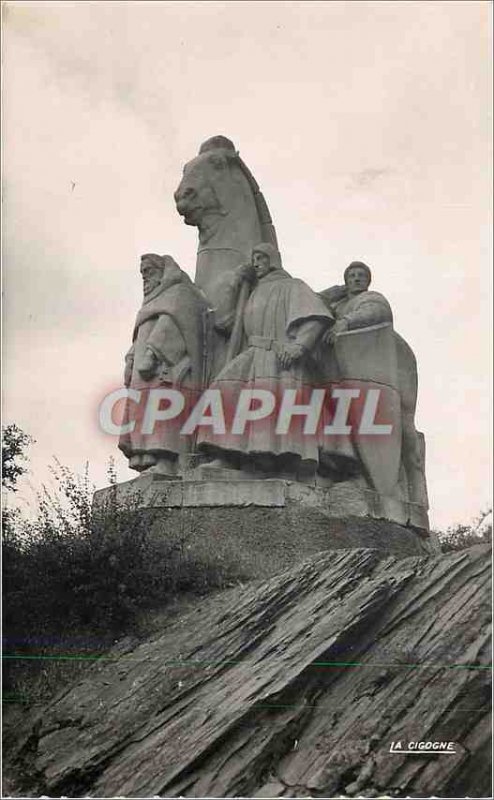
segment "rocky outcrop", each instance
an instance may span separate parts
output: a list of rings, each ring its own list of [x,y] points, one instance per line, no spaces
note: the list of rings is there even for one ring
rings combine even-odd
[[[10,765],[26,780],[25,794],[57,796],[208,797],[243,796],[273,797],[398,796],[480,797],[490,795],[488,681],[490,596],[489,591],[490,558],[486,548],[477,547],[447,556],[388,559],[371,549],[341,550],[321,554],[265,582],[231,589],[201,602],[154,637],[132,648],[122,643],[89,669],[86,678],[63,692],[18,733],[10,754]],[[454,753],[390,753],[391,743],[427,741],[454,741]]]

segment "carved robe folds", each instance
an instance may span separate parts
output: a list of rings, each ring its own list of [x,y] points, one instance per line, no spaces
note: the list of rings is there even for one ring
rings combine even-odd
[[[152,465],[157,459],[165,457],[174,460],[191,447],[188,438],[180,435],[180,427],[200,393],[203,381],[203,349],[205,302],[186,274],[174,263],[167,267],[160,285],[145,299],[136,319],[132,346],[126,357],[126,385],[140,393],[140,402],[127,401],[123,423],[135,422],[134,431],[120,436],[119,447],[130,460],[129,466],[140,471]],[[155,423],[151,432],[147,432],[143,424],[145,411],[148,407],[149,390],[178,388],[185,399],[183,412],[174,419]]]
[[[300,436],[300,417],[284,432],[276,432],[276,413],[272,414],[261,423],[247,424],[241,433],[232,433],[229,418],[236,408],[241,389],[266,390],[280,402],[286,389],[293,388],[298,390],[297,403],[304,402],[304,392],[310,394],[313,385],[321,382],[317,375],[317,366],[311,354],[314,343],[325,328],[331,324],[333,317],[319,297],[301,280],[291,278],[283,269],[275,269],[259,280],[248,299],[243,316],[244,350],[224,367],[210,387],[221,391],[227,419],[227,434],[216,435],[207,426],[199,430],[198,444],[203,450],[227,452],[254,459],[259,455],[267,455],[317,463],[318,455],[317,436]],[[288,369],[282,369],[279,357],[283,344],[288,342],[299,344],[305,348],[302,357]],[[284,463],[280,462],[276,468],[283,470]]]

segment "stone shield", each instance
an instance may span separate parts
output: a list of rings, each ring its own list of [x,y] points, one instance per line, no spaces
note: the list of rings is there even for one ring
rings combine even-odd
[[[401,407],[396,345],[393,328],[388,322],[374,326],[348,331],[337,336],[334,352],[341,387],[360,389],[360,398],[354,401],[353,418],[357,424],[353,425],[353,443],[371,482],[378,494],[391,495],[396,489],[399,477],[402,443]],[[392,426],[389,433],[367,433],[360,428],[365,401],[370,389],[379,390],[379,398],[374,419],[375,424]]]

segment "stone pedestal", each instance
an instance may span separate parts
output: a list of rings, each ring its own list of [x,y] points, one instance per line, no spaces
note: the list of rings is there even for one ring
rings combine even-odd
[[[95,492],[94,504],[103,504],[113,490],[119,502],[131,504],[138,514],[152,512],[153,528],[169,538],[178,541],[185,550],[199,559],[206,558],[237,565],[246,578],[267,577],[283,570],[320,551],[345,548],[370,547],[401,557],[438,552],[439,547],[433,535],[384,518],[385,510],[374,492],[347,484],[338,484],[329,489],[278,479],[250,480],[167,480],[148,474],[131,481]],[[405,518],[409,510],[401,509]]]

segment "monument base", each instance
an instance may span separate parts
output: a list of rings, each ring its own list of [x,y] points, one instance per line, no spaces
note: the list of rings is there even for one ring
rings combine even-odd
[[[387,519],[380,498],[373,492],[348,483],[336,484],[330,489],[277,479],[251,480],[160,480],[159,475],[142,475],[136,479],[97,491],[93,499],[96,506],[105,502],[114,491],[118,502],[129,504],[137,512],[152,512],[153,528],[177,543],[198,558],[202,557],[235,564],[246,577],[263,578],[279,572],[320,551],[345,548],[370,547],[398,557],[432,554],[439,551],[437,538],[424,529],[409,525],[413,514],[424,514],[423,510],[399,509],[403,524]]]

